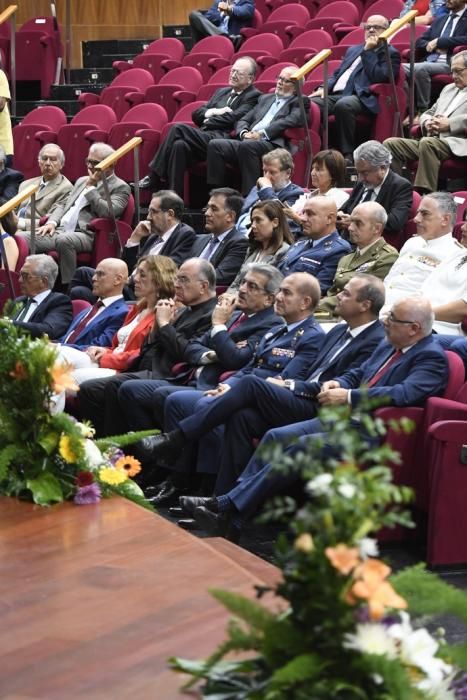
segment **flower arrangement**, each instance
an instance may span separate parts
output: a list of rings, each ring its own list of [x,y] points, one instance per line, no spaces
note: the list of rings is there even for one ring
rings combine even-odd
[[[278,540],[276,551],[282,577],[273,590],[257,586],[258,597],[269,591],[278,596],[278,613],[265,608],[261,603],[227,591],[213,590],[213,595],[236,616],[228,626],[228,639],[205,661],[192,661],[176,658],[169,660],[174,670],[192,675],[187,687],[202,679],[201,697],[216,700],[456,700],[467,697],[467,684],[462,669],[467,669],[467,645],[458,647],[448,645],[441,630],[435,633],[426,630],[428,616],[448,612],[467,620],[466,594],[447,585],[418,565],[392,576],[390,567],[378,558],[378,547],[374,535],[383,527],[412,524],[405,505],[411,498],[410,490],[393,485],[387,463],[398,459],[388,446],[374,439],[385,434],[382,423],[363,410],[356,420],[347,407],[322,410],[321,416],[327,437],[296,446],[295,454],[285,453],[279,444],[269,449],[264,458],[280,471],[295,471],[304,486],[301,503],[288,496],[277,498],[268,505],[263,520],[287,522],[289,528]]]
[[[45,339],[32,339],[6,320],[0,320],[0,339],[2,350],[0,357],[0,495],[13,496],[33,501],[41,506],[72,499],[77,505],[95,504],[103,497],[118,494],[151,509],[142,491],[132,479],[142,468],[137,460],[124,454],[120,448],[137,440],[139,435],[124,436],[93,442],[94,430],[89,424],[79,422],[65,413],[53,414],[54,396],[69,388],[76,388],[67,368],[56,362],[56,349]]]

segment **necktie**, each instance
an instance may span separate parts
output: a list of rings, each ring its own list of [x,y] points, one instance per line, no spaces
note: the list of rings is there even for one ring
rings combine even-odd
[[[23,320],[32,304],[33,302],[34,304],[34,299],[28,296],[23,306],[18,313],[15,319],[16,321],[20,321]]]
[[[374,189],[372,188],[368,188],[365,192],[360,202],[361,203],[367,202],[372,200],[372,196],[374,192]]]
[[[31,201],[30,197],[29,199],[25,200],[22,205],[18,212],[17,216],[20,218],[24,218],[30,205]],[[46,183],[42,182],[40,185],[38,190],[36,196],[46,187]]]
[[[215,247],[217,246],[218,240],[215,236],[212,236],[210,241],[207,246],[203,249],[199,257],[207,260],[211,260],[210,259]]]
[[[266,340],[263,347],[263,352],[275,345],[275,344],[279,337],[280,337],[288,332],[288,326],[285,324],[277,330],[271,337]]]
[[[97,313],[104,305],[102,301],[98,300],[91,308],[88,313],[84,315],[77,325],[69,334],[66,338],[64,342],[69,344],[74,343],[77,338],[83,330],[94,317]]]
[[[327,370],[334,360],[339,354],[344,345],[350,340],[352,340],[352,336],[348,328],[334,344],[328,353],[308,379],[306,381],[317,381],[322,374]]]
[[[367,387],[369,388],[373,386],[386,374],[389,369],[402,355],[402,350],[396,350],[390,357],[378,370],[369,380],[367,383]]]
[[[230,333],[244,322],[248,317],[246,313],[241,313],[236,320],[232,323],[228,329],[229,334]]]
[[[229,95],[227,101],[226,106],[230,107],[233,102],[237,96],[237,93],[234,92],[236,91],[232,91]]]
[[[456,17],[456,13],[450,13],[446,22],[441,32],[440,37],[450,37],[452,30],[453,24]],[[435,52],[430,53],[427,58],[427,62],[436,62],[440,59],[440,55],[437,51],[433,51]]]

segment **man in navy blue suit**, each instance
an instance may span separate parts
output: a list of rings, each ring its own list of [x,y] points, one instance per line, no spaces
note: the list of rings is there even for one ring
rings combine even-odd
[[[334,379],[324,382],[316,398],[321,406],[341,405],[348,403],[356,407],[362,398],[377,399],[394,406],[422,406],[429,396],[438,395],[444,390],[448,377],[448,364],[444,351],[432,337],[433,312],[429,301],[419,296],[398,301],[383,322],[387,339],[380,343],[369,358],[361,365],[348,370]],[[280,488],[290,485],[292,478],[285,475],[278,477],[270,473],[271,465],[261,461],[259,447],[235,486],[228,492],[217,498],[197,500],[193,497],[181,502],[193,515],[200,526],[218,534],[225,534],[232,522],[238,527],[242,519],[250,517],[262,503]],[[260,444],[280,441],[288,445],[295,438],[302,442],[318,435],[322,437],[323,430],[319,417],[267,432]],[[300,448],[295,445],[286,449],[292,451]]]
[[[448,15],[444,14],[435,18],[422,36],[417,39],[416,48],[418,61],[414,64],[415,98],[417,110],[419,114],[426,112],[432,103],[431,96],[431,76],[439,74],[450,74],[450,64],[454,49],[458,46],[467,44],[467,13],[465,0],[446,0],[446,6],[449,11]],[[407,75],[410,68],[409,64],[402,64]]]
[[[254,0],[215,0],[210,8],[206,12],[194,11],[190,13],[189,20],[194,42],[197,42],[205,37],[218,35],[235,36],[239,35],[242,28],[250,26],[254,15]]]
[[[337,206],[331,198],[323,196],[315,196],[306,201],[302,214],[304,238],[290,247],[278,267],[283,274],[287,275],[293,272],[307,272],[315,276],[319,282],[323,297],[332,284],[338,263],[341,257],[347,254],[352,250],[350,244],[342,238],[336,229]]]
[[[389,25],[388,19],[379,15],[369,16],[365,26],[364,43],[349,48],[339,66],[328,81],[328,104],[329,114],[335,115],[336,124],[337,147],[351,163],[352,153],[355,147],[356,120],[359,114],[376,115],[379,111],[378,98],[369,90],[372,83],[388,83],[390,79],[384,44],[378,37]],[[389,45],[392,70],[395,77],[399,76],[400,54],[396,49]],[[309,97],[323,110],[323,87],[317,90]]]
[[[180,392],[168,398],[167,402],[174,401],[178,417],[190,415],[202,406],[218,406],[234,392],[234,387],[241,386],[245,380],[261,378],[262,383],[267,377],[298,378],[305,378],[309,367],[313,362],[325,335],[312,315],[320,298],[318,282],[312,276],[305,273],[295,273],[284,279],[276,296],[275,307],[276,313],[283,317],[285,322],[276,326],[264,335],[249,363],[228,379],[222,382],[214,389],[203,394],[198,391]],[[208,435],[199,450],[200,462],[203,454],[210,455],[208,468],[202,470],[209,473],[216,472],[218,467],[215,457],[219,451],[221,435],[218,430],[217,433]],[[153,446],[158,450],[159,436],[140,441],[148,462],[152,457]],[[160,492],[155,497],[157,503],[167,500],[167,492],[171,497],[175,494],[173,478],[161,487]],[[186,474],[191,468],[191,459],[186,459],[174,466],[174,470]],[[239,450],[246,450],[246,456],[238,458],[242,461],[242,468],[248,459],[250,452],[249,444],[241,441],[235,446]],[[165,426],[170,429],[170,420]],[[220,425],[225,421],[221,421],[215,425]]]
[[[61,354],[67,359],[66,353],[76,348],[81,351],[92,345],[103,347],[109,347],[113,337],[122,324],[128,309],[123,297],[122,290],[128,276],[128,271],[126,263],[116,258],[106,258],[99,263],[93,275],[93,293],[97,300],[96,304],[78,314],[60,340],[61,346]]]

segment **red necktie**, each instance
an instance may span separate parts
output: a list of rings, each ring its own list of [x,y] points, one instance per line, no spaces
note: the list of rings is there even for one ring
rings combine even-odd
[[[83,330],[94,317],[97,313],[104,305],[102,301],[98,300],[91,308],[88,313],[84,315],[77,325],[70,333],[66,338],[64,342],[70,344],[74,343],[77,338]]]
[[[396,350],[386,363],[382,365],[376,373],[370,379],[367,383],[367,387],[369,388],[375,385],[386,373],[393,364],[400,358],[402,354],[402,350]]]
[[[248,317],[246,313],[241,313],[238,317],[230,326],[228,329],[229,334],[230,333],[246,320]]]

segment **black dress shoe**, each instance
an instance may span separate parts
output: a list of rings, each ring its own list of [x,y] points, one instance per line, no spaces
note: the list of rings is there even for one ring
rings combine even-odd
[[[178,487],[170,481],[165,481],[161,486],[160,490],[152,497],[148,499],[151,504],[155,506],[161,505],[173,502],[177,500],[179,496],[183,494],[183,489]]]
[[[194,510],[194,518],[200,527],[201,528],[213,536],[219,536],[224,537],[235,543],[239,542],[241,531],[232,524],[232,515],[228,512],[217,514],[209,510],[206,507],[200,506]]]
[[[200,529],[198,524],[194,519],[190,518],[188,519],[180,519],[177,521],[177,525],[183,529],[190,531],[196,530]]]
[[[187,514],[193,515],[196,508],[202,506],[206,508],[210,511],[216,513],[218,512],[217,500],[214,498],[201,497],[193,496],[180,496],[179,501],[181,507]]]
[[[164,457],[175,459],[181,451],[181,446],[175,444],[165,432],[160,434],[144,438],[136,443],[139,454],[144,455],[143,460],[149,462],[155,462],[157,458]]]
[[[177,506],[171,506],[173,507],[169,507],[168,512],[170,516],[177,518],[182,518],[186,513],[186,512],[183,507]]]

